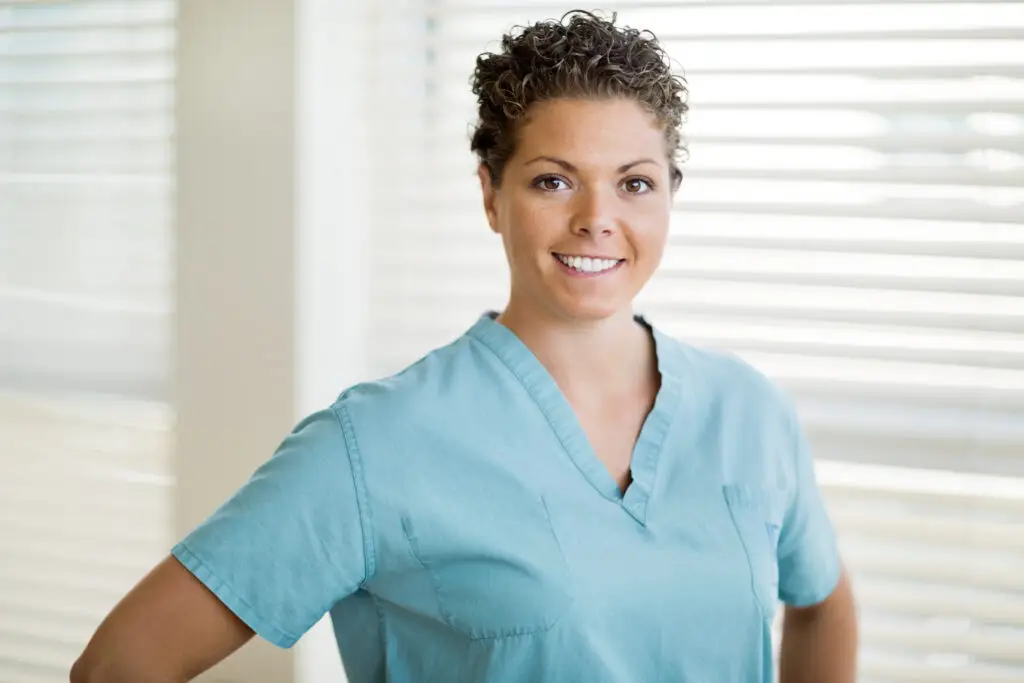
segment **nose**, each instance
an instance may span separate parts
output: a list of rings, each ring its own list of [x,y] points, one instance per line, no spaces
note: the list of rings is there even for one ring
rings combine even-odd
[[[591,189],[580,193],[575,198],[576,204],[573,216],[572,231],[575,235],[596,238],[602,236],[608,236],[614,233],[616,224],[615,211],[615,198],[611,197],[597,189]]]

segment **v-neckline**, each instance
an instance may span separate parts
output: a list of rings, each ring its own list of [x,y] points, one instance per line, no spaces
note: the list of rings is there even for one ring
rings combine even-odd
[[[654,340],[660,384],[653,406],[646,417],[634,446],[630,461],[631,482],[624,493],[604,462],[597,456],[574,409],[549,372],[514,332],[496,320],[497,314],[489,311],[471,328],[468,334],[491,350],[510,370],[541,410],[568,456],[592,487],[605,498],[621,505],[623,509],[641,524],[645,523],[650,496],[653,492],[660,455],[671,427],[679,412],[681,389],[680,367],[682,363],[680,347],[639,315],[634,318],[651,332]]]

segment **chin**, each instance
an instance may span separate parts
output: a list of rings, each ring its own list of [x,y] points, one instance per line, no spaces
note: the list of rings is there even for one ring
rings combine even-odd
[[[631,302],[606,299],[598,300],[591,299],[581,300],[577,299],[570,301],[559,301],[555,305],[561,316],[569,320],[584,322],[594,322],[614,317],[627,309],[631,309]]]

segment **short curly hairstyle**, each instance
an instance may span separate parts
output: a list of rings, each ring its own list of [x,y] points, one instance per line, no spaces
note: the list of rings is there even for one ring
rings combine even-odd
[[[670,60],[652,32],[616,26],[616,14],[606,20],[590,12],[574,9],[558,20],[541,21],[525,27],[518,26],[502,37],[500,53],[487,52],[478,56],[471,80],[472,90],[478,101],[478,121],[471,137],[471,149],[488,170],[495,185],[500,185],[505,166],[514,153],[518,126],[534,103],[561,98],[630,98],[648,110],[664,128],[674,188],[682,179],[680,167],[686,152],[681,128],[688,110],[686,80],[682,75],[673,73]]]

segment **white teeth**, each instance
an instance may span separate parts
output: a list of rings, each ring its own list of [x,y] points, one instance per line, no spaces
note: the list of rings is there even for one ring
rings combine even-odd
[[[612,268],[620,262],[614,259],[604,259],[587,257],[555,255],[560,260],[569,267],[581,272],[592,273],[598,273]]]

